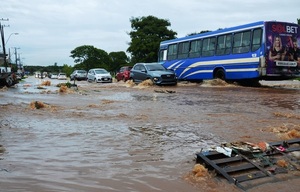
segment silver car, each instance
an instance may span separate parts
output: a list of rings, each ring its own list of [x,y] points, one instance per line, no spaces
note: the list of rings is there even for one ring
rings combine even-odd
[[[59,73],[57,79],[60,80],[67,80],[67,77],[65,73]]]
[[[71,81],[74,80],[78,80],[78,81],[82,80],[86,80],[87,78],[87,71],[85,70],[76,70],[70,75],[70,79]]]
[[[112,77],[110,73],[106,70],[102,68],[96,68],[94,69],[90,69],[88,72],[87,77],[87,81],[90,82],[96,82],[96,83],[100,82],[105,83],[103,82],[111,83],[112,81]]]

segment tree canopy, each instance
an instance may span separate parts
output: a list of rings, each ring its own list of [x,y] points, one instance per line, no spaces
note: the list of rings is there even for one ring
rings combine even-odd
[[[139,17],[130,19],[132,30],[129,34],[131,38],[127,52],[131,53],[131,60],[133,63],[140,62],[152,62],[157,61],[158,57],[159,44],[162,41],[176,38],[177,33],[167,28],[172,24],[168,20],[160,19],[156,17],[152,16],[148,16],[146,17]]]
[[[111,58],[111,64],[109,68],[110,71],[116,71],[124,65],[128,65],[129,61],[129,59],[125,52],[123,51],[119,51],[121,52],[113,52],[109,53],[109,57]]]
[[[78,64],[75,64],[74,69],[83,69],[88,70],[92,68],[104,68],[108,69],[111,63],[111,60],[108,54],[108,53],[101,49],[95,48],[94,46],[88,45],[83,45],[81,46],[80,46],[71,51],[71,56],[74,60],[75,61],[73,62]]]

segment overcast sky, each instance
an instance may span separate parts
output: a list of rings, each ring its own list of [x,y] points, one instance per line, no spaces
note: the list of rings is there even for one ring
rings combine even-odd
[[[168,28],[176,32],[178,37],[186,36],[188,34],[205,30],[213,30],[264,20],[274,20],[291,22],[296,23],[298,18],[300,18],[300,5],[299,0],[287,0],[283,1],[269,0],[216,0],[214,1],[206,0],[94,0],[2,0],[0,6],[0,18],[9,19],[9,21],[1,21],[1,24],[10,26],[4,28],[7,49],[10,48],[12,54],[14,54],[14,47],[21,48],[17,50],[24,65],[38,65],[45,66],[54,65],[55,61],[60,66],[67,64],[73,66],[75,61],[70,57],[70,52],[78,46],[87,45],[91,45],[107,52],[107,53],[121,51],[126,52],[130,38],[128,34],[132,29],[131,27],[130,18],[135,17],[139,17],[152,15],[161,19],[169,20],[172,25]],[[13,33],[19,33],[19,35],[10,35]]]

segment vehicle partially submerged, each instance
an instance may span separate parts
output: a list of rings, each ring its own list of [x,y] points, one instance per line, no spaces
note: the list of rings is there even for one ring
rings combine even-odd
[[[9,67],[2,67],[1,65],[0,70],[0,87],[1,87],[5,86],[10,87],[18,83],[19,82],[15,73],[11,71],[11,68]]]

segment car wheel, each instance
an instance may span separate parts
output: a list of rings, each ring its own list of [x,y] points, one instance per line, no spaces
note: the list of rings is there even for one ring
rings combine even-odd
[[[125,83],[126,81],[126,79],[124,75],[122,79]]]
[[[95,77],[94,82],[97,83],[97,79]]]
[[[13,80],[11,76],[8,76],[6,79],[6,84],[8,87],[12,86],[13,82]]]

